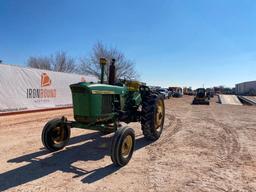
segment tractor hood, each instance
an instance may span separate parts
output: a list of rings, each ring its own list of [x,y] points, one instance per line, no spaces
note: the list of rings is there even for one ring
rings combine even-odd
[[[125,94],[127,88],[126,87],[116,86],[105,84],[97,84],[84,82],[80,82],[80,83],[70,85],[71,90],[77,92],[81,92],[91,94],[117,94],[121,95]]]

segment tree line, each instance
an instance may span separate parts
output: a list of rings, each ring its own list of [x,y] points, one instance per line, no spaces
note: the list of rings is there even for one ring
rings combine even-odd
[[[99,60],[102,57],[106,58],[110,62],[108,62],[106,67],[108,68],[111,60],[114,58],[116,62],[116,78],[119,79],[123,78],[126,79],[137,79],[138,75],[135,69],[135,63],[131,60],[127,58],[122,52],[115,48],[109,48],[100,42],[97,42],[93,47],[90,55],[86,57],[80,58],[78,62],[72,57],[67,54],[66,52],[62,51],[57,52],[49,56],[38,57],[32,56],[28,58],[27,62],[27,66],[32,68],[43,69],[61,72],[74,73],[89,75],[93,75],[99,78],[101,73],[100,69]],[[108,78],[108,70],[105,70],[105,74]]]

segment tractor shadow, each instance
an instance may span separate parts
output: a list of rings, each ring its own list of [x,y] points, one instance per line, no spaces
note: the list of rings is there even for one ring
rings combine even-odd
[[[74,178],[84,176],[81,181],[84,183],[92,183],[101,179],[119,170],[120,168],[115,166],[112,164],[107,165],[107,166],[88,171],[74,166],[72,164],[78,161],[97,161],[105,157],[105,156],[109,156],[112,137],[102,137],[99,133],[95,132],[89,134],[77,136],[70,139],[69,145],[63,150],[54,153],[50,153],[43,148],[39,151],[22,156],[12,159],[8,160],[8,163],[14,163],[29,162],[29,164],[23,166],[0,174],[0,191],[2,191],[30,182],[48,175],[57,171],[68,172],[75,174]],[[135,149],[136,151],[150,144],[152,142],[147,141],[142,137],[136,138]],[[100,147],[104,144],[108,147]],[[41,156],[47,156],[44,158]],[[74,146],[69,146],[74,144]]]

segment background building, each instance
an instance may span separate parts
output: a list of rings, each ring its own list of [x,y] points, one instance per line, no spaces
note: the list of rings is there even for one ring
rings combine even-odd
[[[256,93],[256,81],[248,81],[250,82],[245,82],[237,84],[236,85],[236,94],[241,95],[254,95],[255,97]]]

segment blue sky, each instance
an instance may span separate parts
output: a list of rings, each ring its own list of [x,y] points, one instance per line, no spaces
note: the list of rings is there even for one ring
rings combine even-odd
[[[140,75],[140,80],[152,85],[170,86],[174,85],[200,87],[204,84],[207,87],[218,85],[232,86],[236,83],[243,81],[256,80],[256,0],[131,0],[127,1],[121,0],[40,0],[0,0],[0,59],[9,64],[25,65],[28,56],[46,56],[61,50],[78,59],[89,54],[92,47],[99,40],[108,46],[118,48],[129,58],[136,62],[136,68]]]

